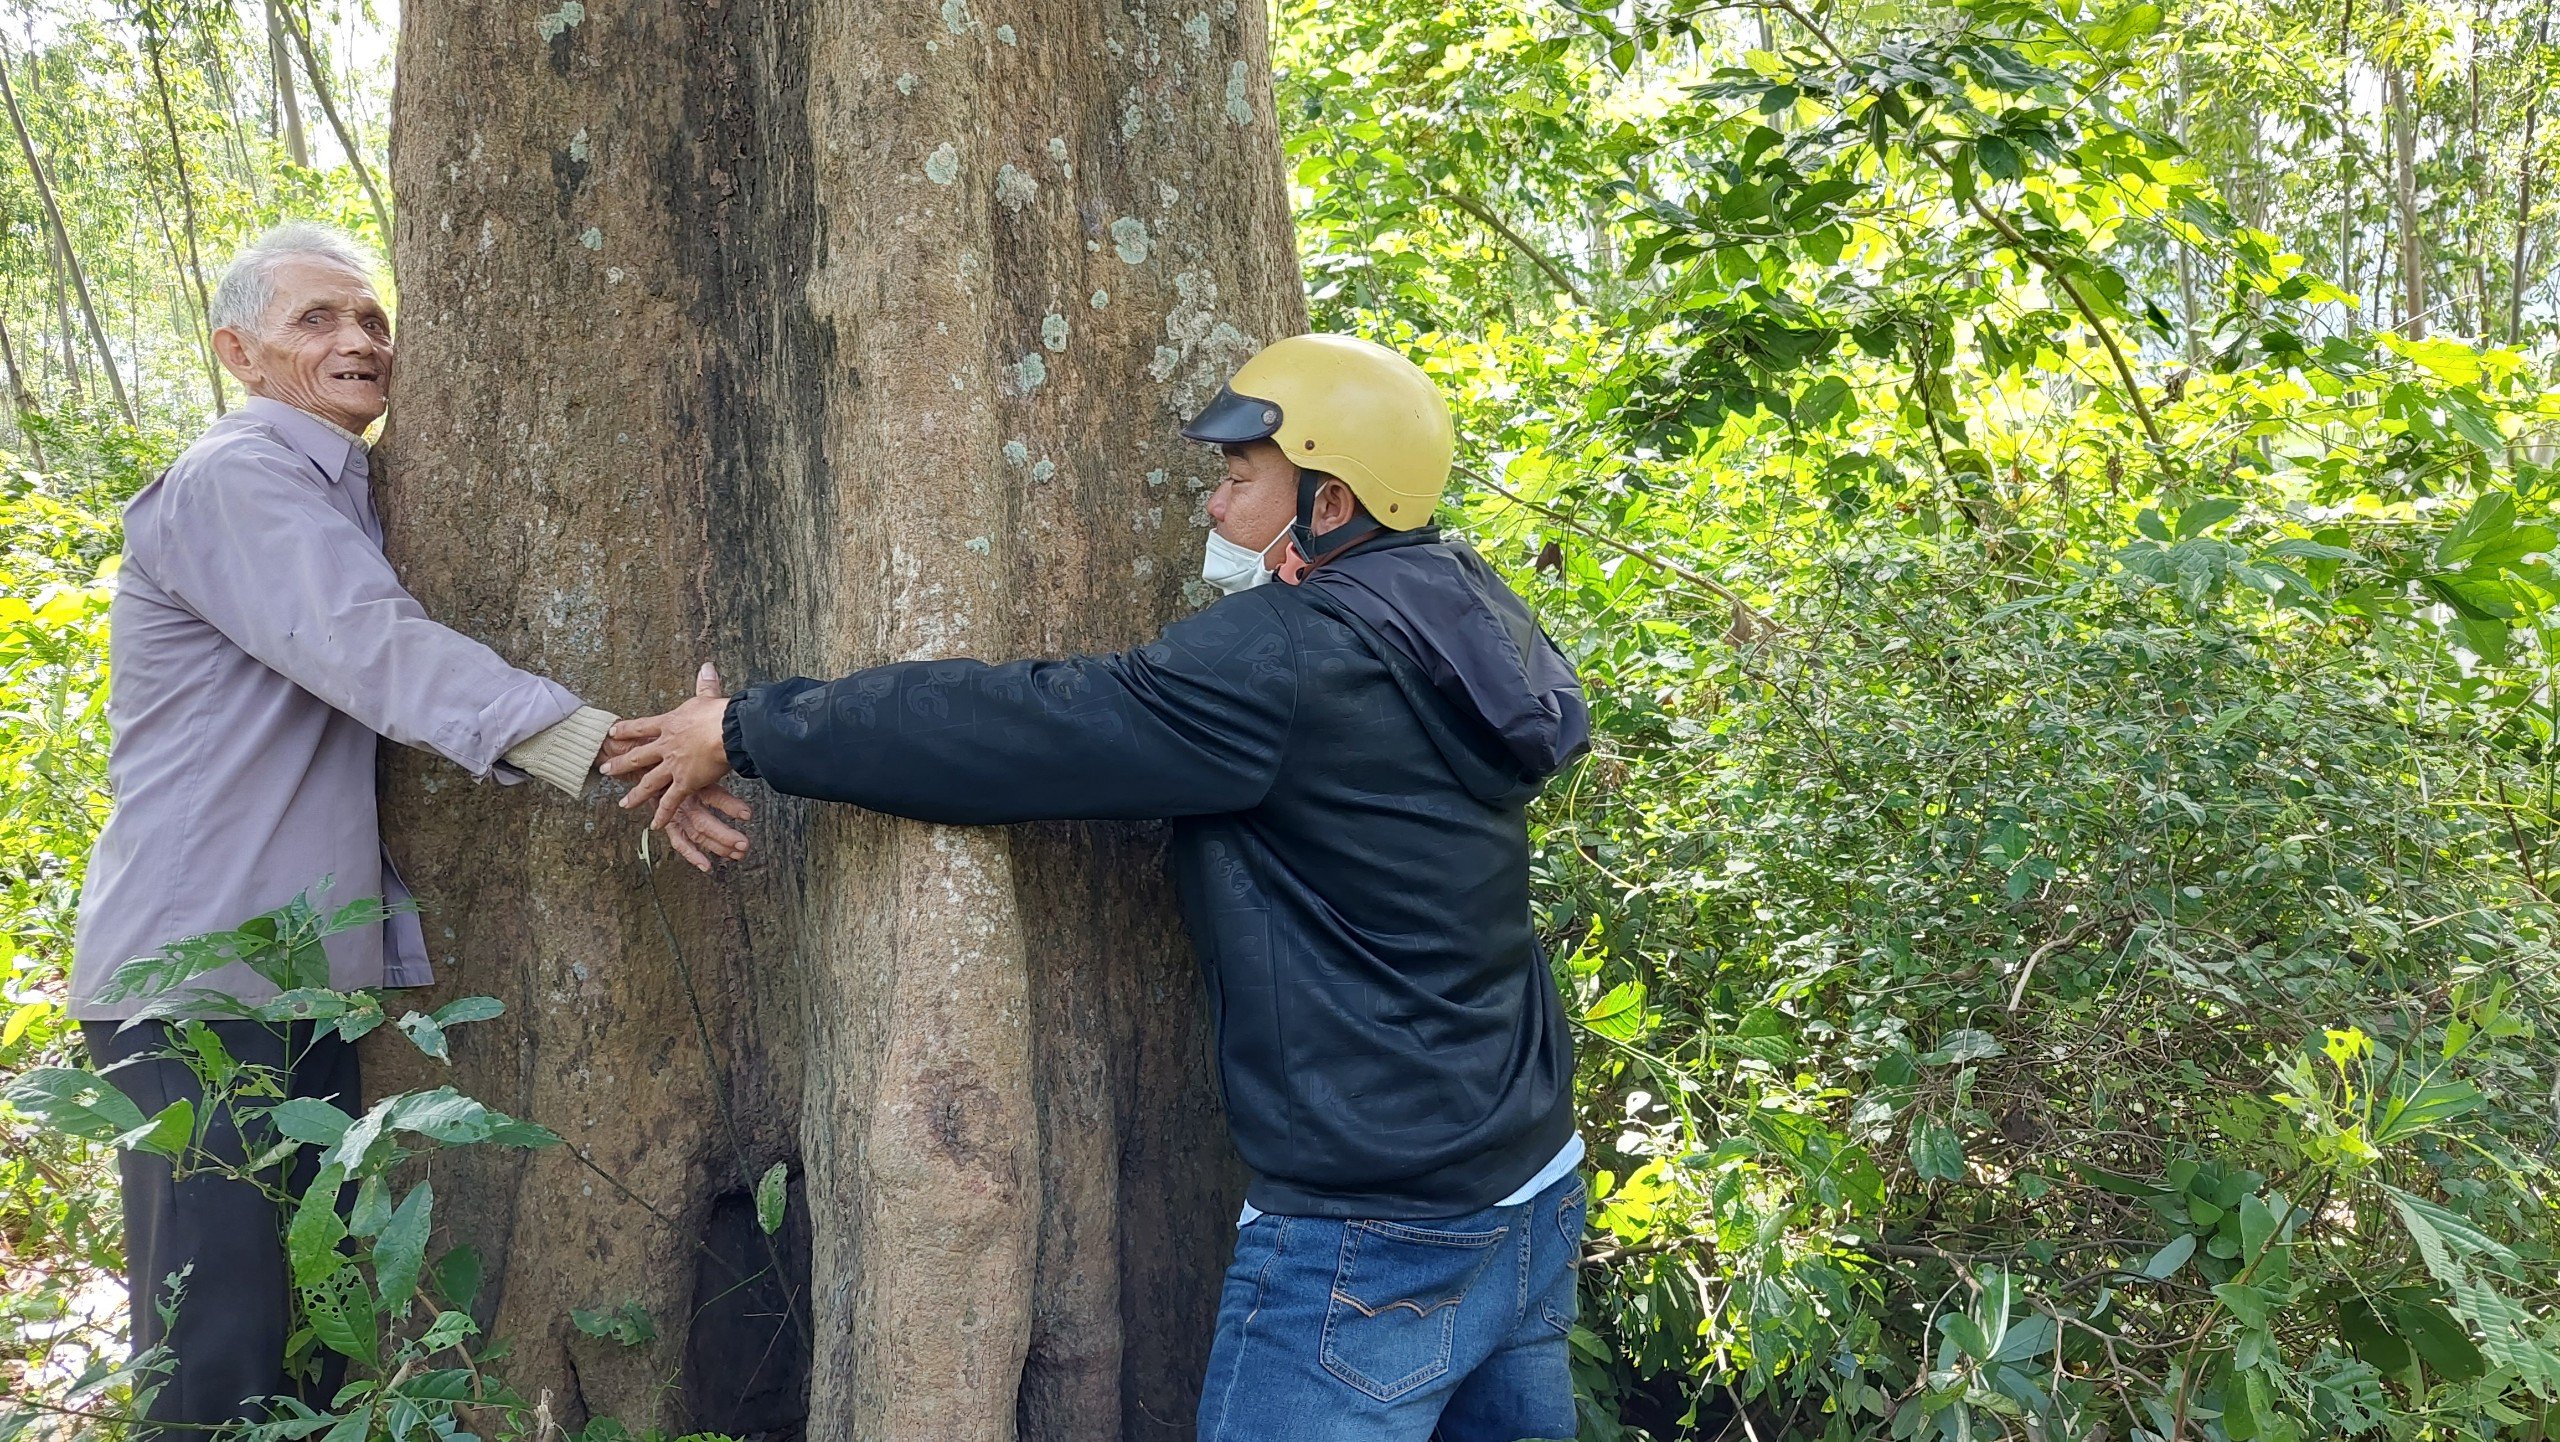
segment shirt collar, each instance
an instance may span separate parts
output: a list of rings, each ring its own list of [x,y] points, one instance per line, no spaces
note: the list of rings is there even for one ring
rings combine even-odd
[[[282,402],[264,397],[249,397],[244,403],[241,411],[275,427],[292,447],[312,461],[333,484],[341,479],[351,453],[363,449],[361,438],[330,421]]]

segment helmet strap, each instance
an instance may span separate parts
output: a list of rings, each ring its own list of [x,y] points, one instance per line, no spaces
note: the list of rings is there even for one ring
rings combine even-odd
[[[1330,476],[1300,467],[1296,517],[1290,528],[1292,546],[1300,559],[1299,574],[1330,562],[1384,529],[1374,518],[1363,514],[1318,536],[1314,530],[1314,506],[1323,484]]]

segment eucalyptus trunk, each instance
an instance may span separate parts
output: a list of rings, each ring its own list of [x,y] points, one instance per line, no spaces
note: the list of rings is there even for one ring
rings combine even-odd
[[[2423,221],[2417,195],[2417,116],[2406,73],[2397,59],[2385,64],[2386,119],[2392,154],[2392,181],[2396,217],[2401,296],[2400,331],[2410,339],[2422,339],[2427,335],[2429,312]]]
[[[1197,602],[1202,497],[1220,463],[1173,431],[1255,347],[1303,326],[1259,5],[1151,10],[1136,0],[939,8],[776,0],[712,7],[600,0],[555,10],[407,0],[393,128],[402,340],[384,492],[393,554],[430,611],[621,712],[665,709],[708,655],[737,683],[937,654],[989,658],[1130,646]],[[439,1218],[490,1259],[482,1321],[516,1340],[510,1375],[567,1427],[609,1413],[631,1425],[833,1439],[1165,1438],[1187,1430],[1238,1200],[1193,969],[1150,826],[933,827],[750,792],[757,856],[712,878],[640,861],[637,831],[605,802],[457,787],[434,765],[403,760],[386,774],[387,823],[454,993],[495,993],[510,1014],[455,1045],[458,1086],[559,1129],[569,1146],[519,1160],[455,1157],[438,1180]],[[579,1332],[570,1311],[636,1300],[655,1321],[655,1340],[630,1348]],[[777,1163],[791,1178],[781,1229],[758,1228],[752,1188]]]
[[[286,0],[265,0],[263,7],[267,26],[269,63],[278,111],[278,129],[288,157],[295,166],[306,170],[312,166],[284,21],[279,8]]]
[[[87,332],[114,401],[130,425],[139,425],[138,415],[127,391],[78,256],[72,245],[48,171],[25,122],[9,72],[9,56],[0,49],[0,105],[4,105],[47,220],[49,230],[78,299]]]

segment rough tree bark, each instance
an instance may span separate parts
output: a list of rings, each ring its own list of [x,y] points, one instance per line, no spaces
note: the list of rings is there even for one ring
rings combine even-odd
[[[394,555],[429,608],[610,708],[662,710],[707,653],[736,681],[951,653],[988,658],[1130,645],[1196,601],[1201,496],[1218,467],[1172,428],[1259,344],[1303,326],[1258,2],[599,0],[550,10],[407,0],[393,134],[403,341],[385,488]],[[460,788],[436,765],[403,758],[386,772],[386,821],[454,991],[498,994],[511,1012],[456,1046],[457,1085],[562,1131],[571,1147],[530,1158],[446,1160],[439,1215],[493,1259],[483,1320],[518,1340],[511,1375],[557,1416],[817,1438],[1091,1439],[1185,1436],[1240,1187],[1222,1134],[1193,970],[1161,877],[1160,836],[1148,827],[931,828],[756,794],[758,858],[713,880],[638,862],[636,830],[603,803]],[[659,1339],[634,1350],[576,1333],[569,1310],[639,1300]],[[789,1222],[770,1242],[755,1229],[750,1187],[777,1160],[793,1165]],[[379,1086],[414,1078],[382,1049]]]

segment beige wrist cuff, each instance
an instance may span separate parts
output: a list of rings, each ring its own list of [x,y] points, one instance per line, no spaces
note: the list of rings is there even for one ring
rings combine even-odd
[[[583,706],[572,715],[515,745],[501,759],[573,797],[583,795],[587,775],[592,771],[609,730],[619,718],[606,710]]]

